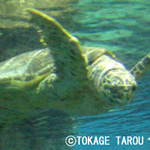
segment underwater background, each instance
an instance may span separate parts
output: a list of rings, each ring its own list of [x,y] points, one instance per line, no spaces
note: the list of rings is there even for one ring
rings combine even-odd
[[[22,9],[25,7],[34,7],[44,12],[48,12],[52,10],[52,12],[58,12],[53,16],[68,30],[80,40],[81,45],[95,47],[103,47],[113,52],[120,62],[121,62],[129,69],[133,66],[145,55],[150,51],[150,1],[146,0],[77,0],[66,0],[67,5],[64,4],[58,5],[61,1],[55,1],[56,3],[53,8],[49,8],[46,0],[30,1],[12,0],[8,1],[0,0],[1,4],[0,19],[1,19],[0,32],[0,59],[1,61],[21,53],[37,49],[43,48],[39,41],[36,31],[37,29],[28,24],[26,21],[22,20]],[[78,117],[69,117],[57,111],[44,110],[35,115],[14,123],[12,121],[7,127],[7,131],[0,130],[0,149],[5,150],[56,150],[65,150],[69,149],[78,150],[95,150],[104,149],[111,150],[115,149],[124,150],[129,150],[133,149],[140,150],[146,150],[150,148],[150,140],[147,140],[150,136],[150,69],[138,82],[138,88],[131,103],[124,107],[116,111],[107,113],[102,115]],[[110,145],[76,145],[73,147],[66,146],[65,139],[68,135],[81,136],[110,136]],[[143,145],[117,145],[116,136],[137,136],[144,137],[144,141]],[[6,114],[11,112],[2,112]]]

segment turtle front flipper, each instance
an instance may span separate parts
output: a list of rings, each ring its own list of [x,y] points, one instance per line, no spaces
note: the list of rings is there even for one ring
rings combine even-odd
[[[67,32],[56,20],[49,16],[35,9],[27,8],[29,9],[25,9],[30,12],[32,17],[31,18],[31,22],[32,22],[38,25],[43,29],[44,39],[44,40],[52,50],[52,53],[55,59],[55,62],[57,69],[58,76],[62,78],[61,79],[68,77],[69,78],[74,78],[79,81],[86,81],[87,72],[86,70],[86,66],[85,64],[86,62],[82,53],[80,45],[78,40]]]
[[[147,72],[149,67],[150,67],[150,53],[148,53],[145,57],[140,60],[130,71],[133,76],[134,74],[134,76],[136,79],[137,80],[141,77]]]

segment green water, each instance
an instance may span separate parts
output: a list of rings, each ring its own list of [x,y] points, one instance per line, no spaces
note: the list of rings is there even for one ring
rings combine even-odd
[[[23,119],[23,114],[20,121],[13,123],[14,118],[11,116],[17,116],[18,112],[11,110],[7,111],[7,109],[2,111],[3,119],[4,121],[10,114],[10,124],[7,125],[8,132],[1,132],[0,137],[0,149],[5,150],[19,149],[24,150],[33,150],[70,149],[64,143],[64,139],[68,134],[83,135],[108,135],[112,136],[119,135],[133,135],[131,136],[142,135],[147,139],[150,134],[149,126],[150,114],[149,108],[150,104],[150,94],[149,96],[150,86],[149,78],[150,70],[138,83],[139,86],[131,103],[121,111],[101,115],[78,118],[72,120],[59,112],[50,112],[46,110],[41,113],[31,117]],[[73,5],[67,5],[67,8],[75,8],[75,12],[69,13],[60,12],[61,16],[57,16],[57,20],[67,29],[80,40],[81,44],[85,46],[103,47],[114,53],[118,59],[126,65],[130,69],[139,60],[150,51],[149,49],[150,45],[150,1],[146,0],[79,0],[78,4],[72,2]],[[43,48],[42,44],[38,41],[40,37],[37,33],[37,28],[23,19],[25,14],[24,14],[22,9],[26,7],[34,7],[48,13],[51,9],[54,11],[63,9],[59,7],[57,9],[58,0],[55,7],[51,8],[47,3],[50,1],[40,0],[42,1],[21,1],[17,0],[7,1],[1,0],[0,13],[1,24],[0,27],[0,59],[1,61],[24,52]],[[128,146],[130,147],[116,147],[115,142],[109,147],[100,147],[103,149],[135,149],[144,150],[149,148],[150,143],[146,140],[144,145],[140,147]],[[75,146],[73,149],[91,149],[98,150],[101,148],[99,147]]]

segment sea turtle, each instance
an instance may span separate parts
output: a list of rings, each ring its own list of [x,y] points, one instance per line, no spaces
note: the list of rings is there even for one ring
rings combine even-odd
[[[136,80],[140,78],[150,65],[150,52],[142,59],[129,71],[119,62],[111,52],[103,48],[85,47],[80,46],[78,39],[68,33],[56,20],[45,14],[35,9],[29,8],[25,10],[31,13],[31,21],[39,26],[43,31],[43,40],[50,48],[28,52],[12,58],[0,63],[0,84],[2,88],[1,92],[3,91],[0,105],[6,108],[18,110],[35,110],[38,108],[49,108],[56,109],[71,115],[94,115],[103,113],[108,111],[116,106],[128,104],[133,96],[137,86]]]

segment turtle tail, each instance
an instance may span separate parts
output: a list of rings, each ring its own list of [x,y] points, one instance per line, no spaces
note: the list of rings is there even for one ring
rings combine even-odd
[[[143,76],[148,70],[150,66],[150,53],[148,53],[145,57],[140,60],[130,71],[130,72],[136,79],[137,80]]]

